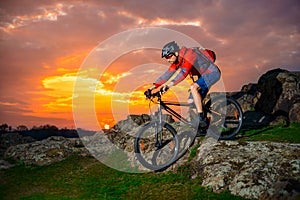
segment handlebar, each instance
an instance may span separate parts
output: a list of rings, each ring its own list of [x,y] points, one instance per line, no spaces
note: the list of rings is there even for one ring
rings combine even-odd
[[[144,92],[144,94],[146,97],[146,98],[151,100],[156,97],[160,100],[161,98],[161,96],[163,93],[161,90],[157,92],[153,93],[151,93],[152,91],[153,90],[149,89],[148,90]]]
[[[151,103],[152,102],[156,104],[160,104],[165,106],[167,105],[180,106],[195,107],[195,104],[193,103],[174,102],[170,101],[163,101],[162,98],[162,94],[164,94],[165,93],[160,90],[152,94],[150,89],[149,89],[144,93],[146,97],[146,98],[150,100],[149,106]],[[157,97],[157,101],[153,99],[156,97]]]
[[[163,85],[165,86],[161,87],[159,91],[153,94],[151,93],[152,91],[152,89],[148,89],[148,90],[144,92],[145,96],[149,99],[153,98],[154,97],[158,97],[160,100],[161,95],[164,94],[168,89],[169,91],[169,86],[167,85]]]
[[[149,96],[146,95],[147,98],[150,99],[157,97],[159,99],[161,99],[162,93],[163,92],[159,91],[152,94],[151,92]]]
[[[152,98],[157,97],[159,102],[160,101],[161,101],[162,92],[158,91],[160,92],[157,92],[152,95],[154,97]]]

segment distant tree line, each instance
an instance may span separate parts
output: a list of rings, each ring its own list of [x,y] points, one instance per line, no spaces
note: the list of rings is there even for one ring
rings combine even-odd
[[[37,130],[59,130],[56,126],[47,124],[45,125],[37,126],[33,126],[30,130],[27,126],[23,125],[19,125],[15,128],[11,128],[13,127],[8,125],[8,124],[5,123],[0,125],[0,132],[3,133],[19,131]],[[65,131],[68,128],[64,128]]]
[[[0,134],[10,133],[13,132],[17,132],[22,135],[25,136],[29,136],[37,140],[42,140],[47,138],[51,136],[61,136],[69,138],[74,138],[79,137],[77,131],[74,129],[63,128],[61,129],[53,125],[49,125],[49,124],[38,126],[33,126],[30,130],[27,126],[23,125],[20,125],[15,128],[11,128],[13,127],[5,123],[0,125]],[[95,131],[91,131],[80,129],[80,133],[82,133],[85,135],[92,135],[96,132]]]

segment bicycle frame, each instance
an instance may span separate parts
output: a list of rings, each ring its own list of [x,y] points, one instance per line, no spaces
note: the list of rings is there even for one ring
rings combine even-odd
[[[151,101],[157,104],[158,104],[159,121],[161,124],[162,120],[162,109],[163,109],[182,122],[186,124],[192,125],[191,124],[186,118],[179,114],[174,110],[167,105],[169,105],[183,107],[188,107],[192,108],[194,105],[193,103],[189,103],[175,102],[163,101],[161,100],[161,96],[162,95],[158,94],[154,96],[157,96],[158,98],[158,102],[154,102],[152,99]]]
[[[182,122],[188,125],[192,125],[192,122],[187,120],[188,119],[184,117],[176,112],[176,111],[169,107],[169,105],[183,107],[195,108],[195,107],[194,103],[173,102],[169,101],[164,101],[161,99],[161,95],[160,92],[155,92],[157,93],[153,94],[153,97],[157,97],[157,102],[153,101],[153,99],[151,99],[152,102],[156,104],[158,104],[158,112],[160,116],[159,117],[159,121],[161,124],[162,120],[162,109],[163,109],[176,118]],[[210,109],[204,104],[202,106],[204,112],[207,113],[213,113],[217,116],[221,117],[222,115],[222,114]],[[221,119],[217,121],[220,122],[221,120]]]
[[[179,120],[187,124],[190,124],[190,122],[184,117],[168,106],[169,105],[183,107],[193,107],[193,104],[184,103],[176,102],[167,102],[161,101],[160,104],[160,106],[162,106],[164,110],[165,110],[173,116]]]

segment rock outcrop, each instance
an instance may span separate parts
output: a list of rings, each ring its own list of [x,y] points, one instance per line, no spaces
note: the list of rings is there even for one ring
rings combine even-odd
[[[18,133],[3,133],[5,134],[0,134],[0,158],[2,158],[3,157],[6,150],[11,146],[15,146],[19,144],[23,144],[33,142],[36,140],[28,136],[25,137]]]
[[[220,141],[216,143],[209,143],[208,139],[209,150],[207,147],[203,152],[206,144],[200,146],[197,155],[191,163],[192,173],[192,178],[199,177],[203,180],[202,185],[210,187],[216,192],[224,190],[229,190],[232,194],[252,199],[292,199],[300,196],[300,183],[299,179],[300,175],[300,144],[289,144],[266,142],[248,142],[226,141]],[[288,184],[288,180],[293,183],[291,187],[284,186],[284,184]],[[282,184],[281,188],[277,187]],[[206,156],[202,156],[205,152]],[[281,198],[273,198],[277,196]]]
[[[256,104],[256,108],[261,111],[268,114],[284,113],[288,114],[290,110],[292,105],[296,103],[296,100],[299,100],[298,96],[300,95],[300,73],[290,72],[286,70],[280,69],[274,69],[262,75],[258,81],[258,94],[259,98]]]
[[[272,125],[279,123],[285,123],[287,124],[292,121],[300,122],[300,114],[299,110],[300,102],[300,72],[291,72],[280,68],[268,71],[259,78],[258,83],[251,83],[243,86],[241,90],[242,91],[230,93],[228,94],[232,96],[237,99],[241,106],[243,110],[245,117],[245,126],[262,126],[271,124]]]
[[[89,154],[85,147],[82,144],[81,140],[78,138],[66,138],[59,136],[53,136],[41,141],[30,142],[32,143],[21,144],[14,146],[9,147],[6,151],[4,157],[12,159],[18,162],[22,162],[26,165],[41,165],[39,166],[47,165],[64,160],[71,155],[78,154],[87,155]]]

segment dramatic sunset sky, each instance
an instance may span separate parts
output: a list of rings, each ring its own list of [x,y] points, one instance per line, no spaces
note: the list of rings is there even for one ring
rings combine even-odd
[[[256,82],[259,76],[271,69],[280,67],[292,71],[300,70],[300,36],[299,32],[300,6],[300,0],[198,0],[184,1],[170,0],[162,1],[129,0],[125,1],[113,0],[1,0],[0,5],[0,59],[1,63],[0,72],[1,89],[0,104],[0,123],[6,123],[14,127],[18,125],[25,125],[30,128],[34,125],[52,124],[61,127],[74,128],[72,103],[74,83],[81,65],[92,50],[99,44],[114,35],[127,30],[148,27],[166,28],[183,33],[197,41],[205,47],[215,50],[217,57],[217,65],[221,68],[224,86],[226,91],[235,91],[240,90],[242,85],[252,82]],[[92,80],[97,84],[95,95],[96,103],[95,107],[99,123],[103,128],[105,124],[112,125],[114,120],[111,115],[112,110],[122,110],[122,106],[114,102],[136,105],[129,108],[132,113],[141,112],[145,101],[141,92],[148,86],[144,85],[137,85],[133,93],[122,93],[120,89],[116,90],[119,80],[123,79],[122,86],[132,85],[132,66],[141,66],[146,63],[154,62],[166,64],[160,59],[160,51],[156,50],[133,52],[114,61],[109,69],[99,76],[99,80]],[[148,76],[154,81],[159,74],[147,70]],[[129,97],[130,101],[124,101],[124,95]],[[157,59],[147,60],[150,56]],[[87,73],[98,73],[91,71]]]

